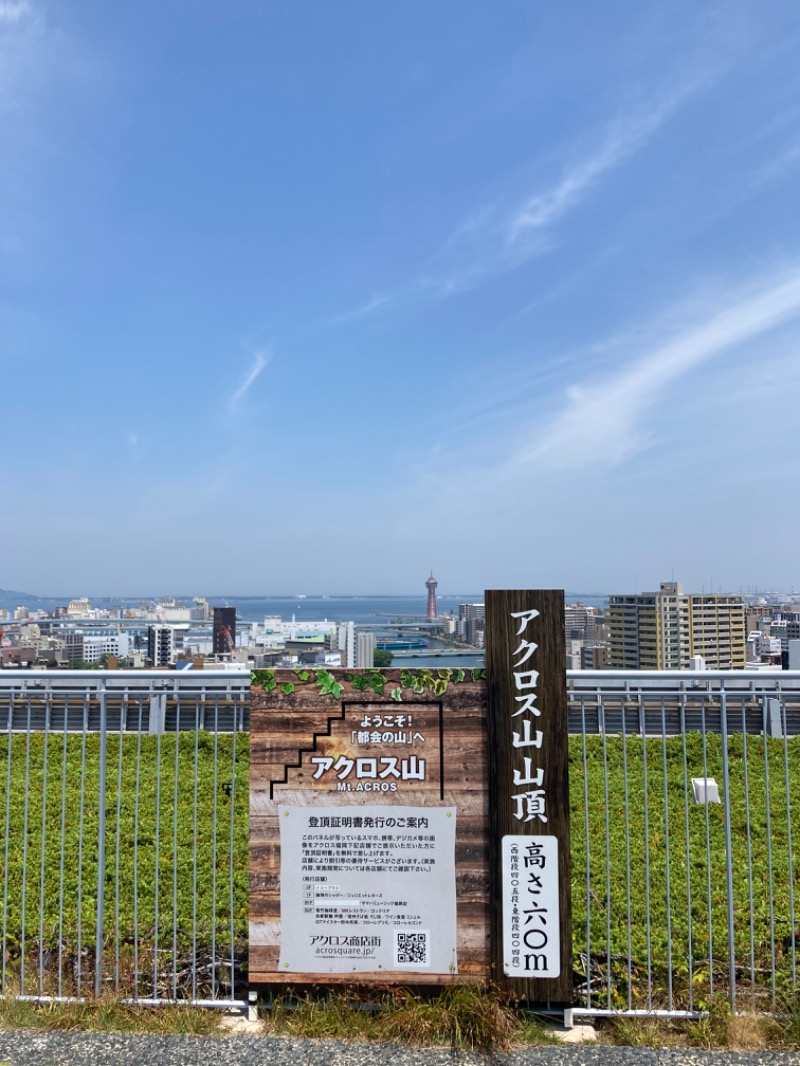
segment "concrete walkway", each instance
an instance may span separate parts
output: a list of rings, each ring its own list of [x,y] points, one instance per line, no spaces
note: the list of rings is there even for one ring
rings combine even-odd
[[[446,1049],[419,1050],[383,1045],[257,1037],[164,1037],[139,1034],[59,1033],[26,1030],[0,1032],[0,1063],[16,1066],[490,1066],[668,1066],[800,1066],[800,1052],[742,1052],[611,1047],[542,1047],[490,1056],[452,1052]]]

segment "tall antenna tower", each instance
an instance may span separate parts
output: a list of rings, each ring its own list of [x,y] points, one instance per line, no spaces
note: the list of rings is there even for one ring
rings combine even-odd
[[[437,614],[436,591],[438,584],[431,571],[429,578],[425,582],[428,592],[426,618],[426,622],[432,622],[437,620]]]

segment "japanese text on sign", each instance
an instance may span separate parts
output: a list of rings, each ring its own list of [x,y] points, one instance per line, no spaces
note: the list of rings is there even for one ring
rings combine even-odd
[[[558,839],[554,836],[533,836],[507,835],[502,840],[503,931],[503,967],[505,975],[520,977],[556,977],[560,975],[561,963],[558,862]]]
[[[511,613],[511,617],[517,620],[517,636],[521,638],[518,646],[511,656],[517,660],[512,664],[515,690],[521,694],[516,696],[511,718],[521,720],[511,724],[520,726],[512,731],[512,744],[515,749],[526,748],[542,749],[543,732],[532,727],[541,714],[541,708],[536,705],[539,672],[531,668],[538,645],[526,639],[527,628],[539,615],[539,610],[533,609]],[[534,766],[534,756],[523,756],[523,769],[513,769],[513,779],[512,812],[515,819],[526,823],[536,820],[542,823],[547,823],[546,793],[542,787],[544,772],[542,765]]]
[[[285,972],[332,973],[409,970],[452,974],[456,971],[455,844],[456,809],[440,807],[293,807],[279,806],[281,838],[281,929],[280,970]]]

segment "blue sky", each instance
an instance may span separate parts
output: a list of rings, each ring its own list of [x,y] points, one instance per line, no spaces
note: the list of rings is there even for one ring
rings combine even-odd
[[[800,8],[793,0],[540,3],[407,0],[403,3],[116,2],[0,0],[0,431],[4,445],[0,498],[0,585],[43,594],[418,592],[431,566],[443,589],[522,586],[614,591],[651,588],[674,575],[691,588],[798,587],[800,343]]]

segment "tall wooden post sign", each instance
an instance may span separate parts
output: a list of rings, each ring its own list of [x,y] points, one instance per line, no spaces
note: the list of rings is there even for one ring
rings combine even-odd
[[[493,977],[499,984],[537,1004],[570,1006],[573,994],[569,832],[568,749],[563,592],[552,590],[490,590],[485,593],[490,805],[491,948]]]

